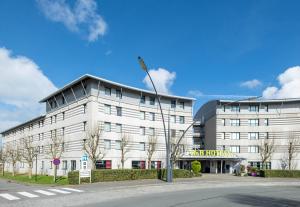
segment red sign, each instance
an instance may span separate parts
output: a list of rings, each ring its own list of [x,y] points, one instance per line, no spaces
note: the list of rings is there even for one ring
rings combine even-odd
[[[53,160],[53,164],[57,166],[58,165],[60,164],[60,159],[58,158],[54,158]]]

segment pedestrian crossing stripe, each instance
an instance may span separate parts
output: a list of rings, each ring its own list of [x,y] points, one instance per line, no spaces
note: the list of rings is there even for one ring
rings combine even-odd
[[[47,190],[51,191],[64,194],[69,194],[72,193],[67,191],[56,189],[49,189]]]
[[[26,197],[33,198],[40,197],[37,195],[26,192],[19,192],[17,193]]]
[[[57,194],[50,192],[43,190],[37,190],[33,191],[44,195],[50,196],[55,195]]]
[[[83,190],[76,189],[70,188],[62,188],[62,189],[70,191],[79,192],[83,192]]]
[[[20,198],[13,196],[7,193],[3,193],[5,194],[0,194],[0,197],[2,197],[8,200],[16,200],[20,199]]]

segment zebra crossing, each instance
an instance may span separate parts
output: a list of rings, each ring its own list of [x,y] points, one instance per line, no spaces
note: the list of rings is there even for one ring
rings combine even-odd
[[[36,198],[43,196],[50,196],[61,195],[65,195],[73,193],[80,193],[84,192],[83,190],[79,190],[79,189],[64,187],[66,188],[55,188],[43,189],[28,191],[24,191],[8,193],[0,193],[0,203],[2,198],[3,199],[11,201],[18,200],[26,198],[31,198],[29,199]]]

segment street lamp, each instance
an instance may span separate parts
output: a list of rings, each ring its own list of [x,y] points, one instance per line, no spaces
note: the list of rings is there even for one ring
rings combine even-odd
[[[147,67],[144,61],[141,57],[138,57],[138,60],[141,67],[147,74],[151,82],[155,92],[157,100],[158,100],[160,111],[161,113],[164,130],[165,139],[166,147],[166,153],[167,171],[167,182],[172,182],[172,172],[170,162],[170,137],[167,138],[167,133],[164,116],[161,105],[160,99],[158,95],[157,90],[151,76],[150,75]]]

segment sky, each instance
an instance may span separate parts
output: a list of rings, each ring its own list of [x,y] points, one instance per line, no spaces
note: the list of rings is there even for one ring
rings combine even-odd
[[[193,112],[198,110],[202,104],[211,99],[241,99],[254,96],[261,96],[265,98],[300,98],[300,1],[292,1],[274,0],[270,1],[210,0],[127,0],[29,0],[25,1],[13,0],[0,0],[0,131],[44,113],[44,105],[38,103],[39,100],[73,80],[87,73],[132,86],[152,90],[151,85],[138,64],[137,56],[143,57],[160,92],[197,98]]]

